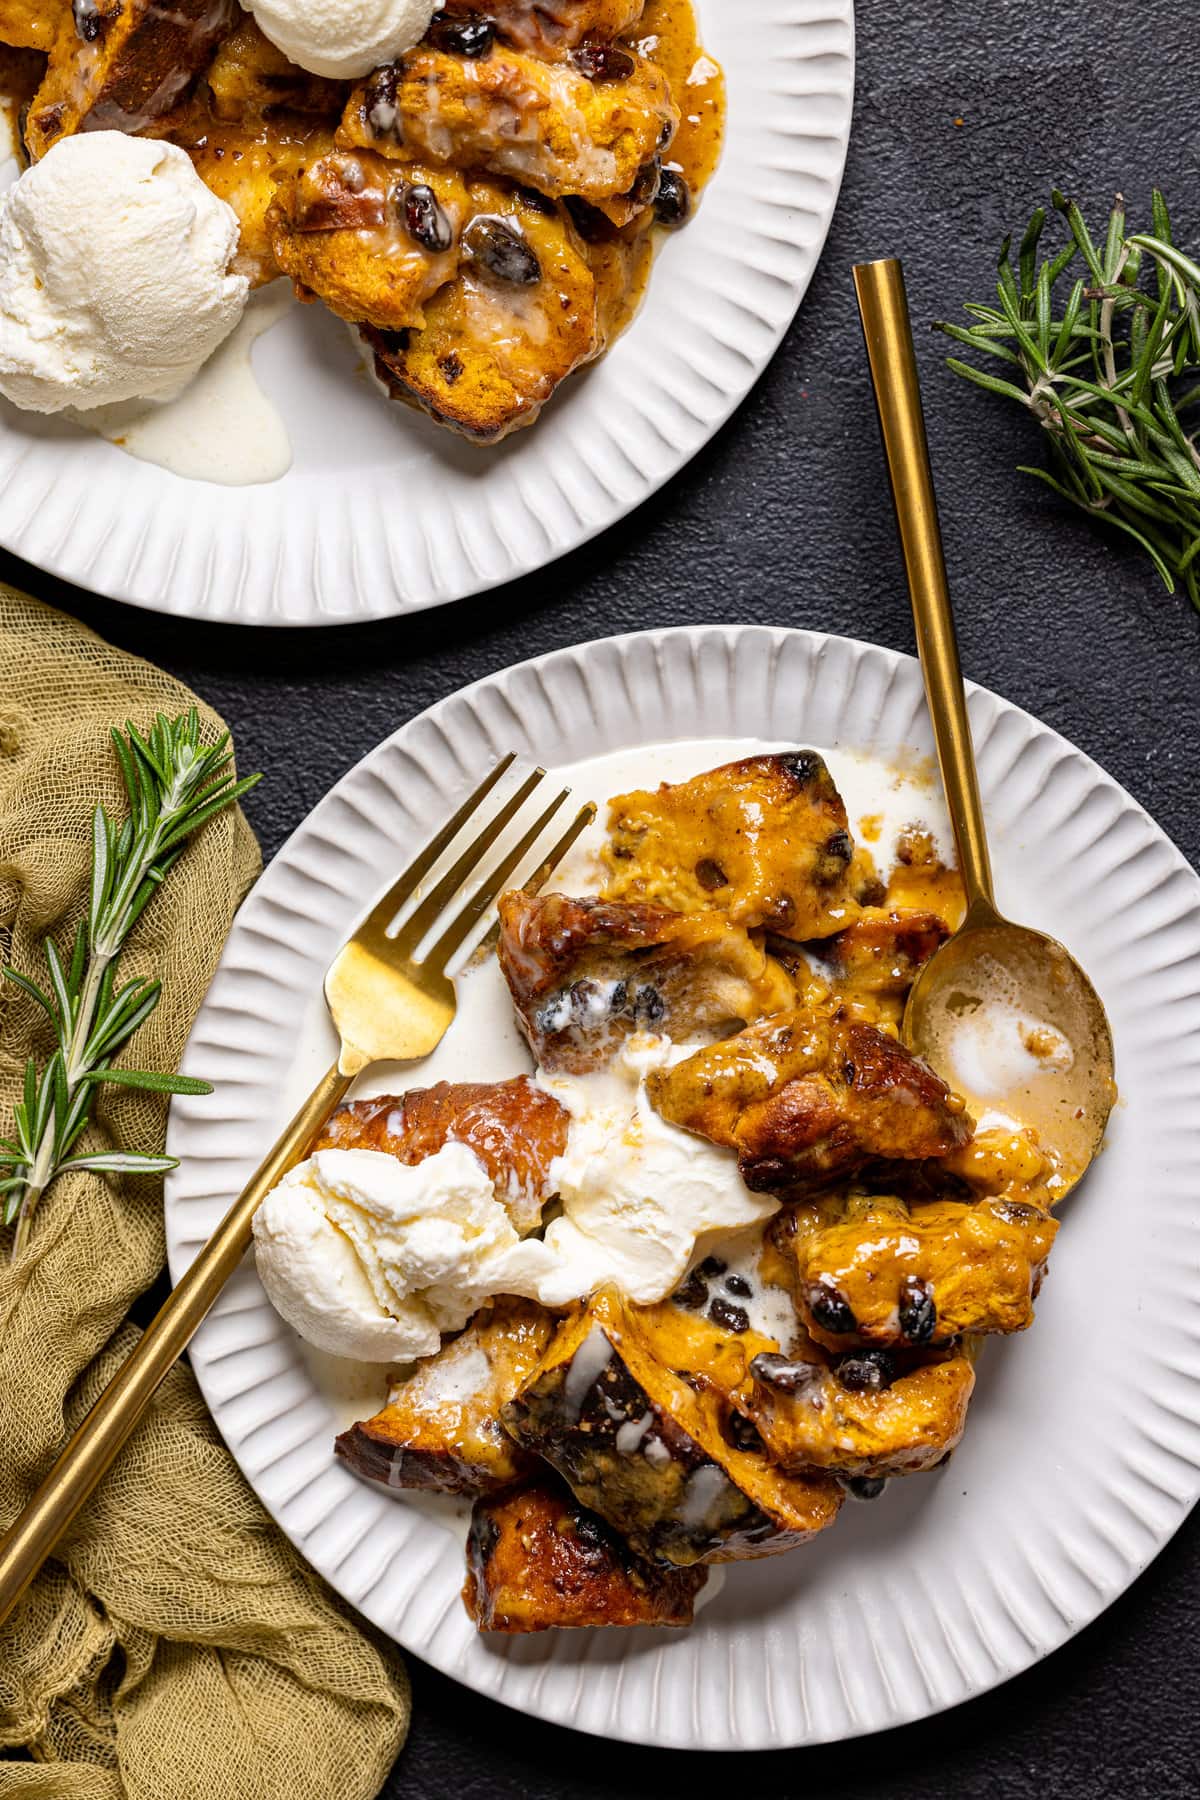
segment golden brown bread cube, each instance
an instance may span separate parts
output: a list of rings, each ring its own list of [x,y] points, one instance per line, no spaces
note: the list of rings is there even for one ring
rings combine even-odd
[[[625,1306],[614,1290],[604,1290],[561,1327],[537,1372],[502,1414],[507,1428],[524,1448],[548,1461],[568,1483],[580,1502],[606,1519],[639,1555],[684,1565],[745,1560],[781,1554],[831,1525],[841,1500],[839,1487],[826,1475],[784,1475],[758,1447],[742,1448],[727,1435],[728,1401],[715,1387],[696,1386],[661,1357],[653,1328],[653,1310]]]
[[[965,1334],[1007,1333],[1027,1329],[1058,1224],[1036,1205],[1007,1199],[908,1201],[891,1195],[831,1195],[793,1208],[771,1227],[776,1243],[791,1257],[795,1271],[795,1301],[815,1339],[838,1349],[855,1344],[887,1346],[941,1344]]]
[[[392,332],[424,324],[426,304],[455,277],[461,262],[460,236],[476,205],[458,172],[395,163],[367,151],[339,149],[308,163],[280,182],[267,222],[274,259],[305,298],[318,297],[339,317]]]
[[[638,791],[614,798],[610,803],[605,892],[609,898],[653,902],[685,912],[719,909],[748,929],[764,927],[781,937],[797,941],[827,937],[848,924],[854,851],[844,805],[822,758],[811,750],[753,757],[650,792]]]
[[[31,157],[38,160],[61,137],[87,130],[141,131],[177,107],[239,15],[235,0],[173,0],[168,7],[155,0],[93,0],[75,13],[75,29],[64,29],[55,40],[43,84],[30,107],[25,134]]]
[[[552,1629],[615,1626],[687,1626],[693,1622],[695,1596],[708,1577],[704,1568],[673,1568],[639,1559],[604,1522],[581,1507],[568,1490],[550,1478],[500,1497],[475,1502],[467,1548],[468,1574],[462,1597],[479,1630],[516,1634]]]
[[[611,40],[637,23],[645,9],[645,0],[487,0],[447,0],[442,12],[450,21],[475,20],[483,13],[507,40],[521,48],[543,55],[562,54],[585,39]]]
[[[206,72],[205,81],[214,117],[227,121],[256,122],[280,112],[333,122],[340,116],[345,102],[345,84],[313,75],[291,62],[261,31],[254,19],[246,16],[219,46]]]
[[[563,208],[530,191],[471,176],[467,181],[473,216],[460,241],[462,255],[459,272],[425,307],[423,328],[386,333],[367,326],[362,335],[376,356],[376,373],[393,397],[416,406],[475,443],[490,444],[534,422],[557,388],[576,368],[597,356],[605,343],[598,307],[596,282],[584,251]]]
[[[519,1234],[526,1234],[540,1223],[543,1206],[552,1193],[551,1165],[566,1149],[568,1115],[556,1099],[524,1076],[493,1084],[441,1084],[397,1097],[386,1095],[346,1104],[334,1113],[311,1149],[367,1149],[392,1155],[408,1165],[419,1164],[453,1140],[472,1150],[493,1180],[497,1196]]]
[[[423,45],[372,75],[351,99],[344,123],[347,142],[419,160],[490,172],[531,186],[548,196],[577,196],[596,203],[629,194],[675,134],[680,116],[665,78],[654,64],[622,51],[630,72],[615,79],[590,79],[570,61],[552,63],[498,42],[485,57],[462,57]]]
[[[629,1034],[638,1030],[663,1031],[681,1040],[790,1005],[794,993],[788,978],[749,935],[717,914],[685,916],[656,907],[553,895],[534,897],[516,890],[501,897],[498,957],[520,1019],[537,1060],[550,1069],[584,1072],[609,1060]]]
[[[873,1160],[915,1162],[945,1156],[969,1143],[972,1121],[932,1069],[889,1036],[869,1024],[797,1009],[762,1021],[649,1077],[649,1092],[658,1111],[672,1123],[737,1151],[742,1179],[755,1191],[794,1195],[851,1174]]]
[[[910,1360],[907,1369],[880,1352],[857,1357],[849,1353],[831,1368],[827,1361],[806,1361],[770,1352],[758,1355],[750,1365],[749,1379],[735,1400],[740,1413],[758,1430],[768,1454],[785,1470],[826,1469],[848,1478],[874,1480],[925,1472],[939,1465],[961,1440],[975,1380],[973,1358],[958,1350]]]
[[[533,1302],[501,1298],[479,1314],[460,1335],[398,1382],[381,1412],[338,1436],[335,1452],[357,1472],[392,1489],[414,1489],[472,1495],[495,1492],[522,1478],[536,1466],[501,1427],[500,1412],[534,1371],[553,1334],[557,1321]]]
[[[0,44],[49,52],[59,33],[72,17],[71,0],[0,0]]]
[[[820,955],[829,965],[838,988],[873,993],[906,994],[924,965],[950,935],[949,925],[934,912],[901,910],[884,906],[866,909],[849,926],[819,945]]]

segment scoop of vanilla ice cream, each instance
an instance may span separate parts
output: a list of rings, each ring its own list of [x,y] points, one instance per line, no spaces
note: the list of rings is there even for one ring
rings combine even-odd
[[[242,0],[266,37],[292,61],[313,74],[334,79],[355,80],[392,61],[417,44],[426,34],[439,0]]]
[[[500,1293],[534,1297],[552,1264],[541,1242],[519,1239],[482,1164],[467,1146],[452,1142],[417,1166],[407,1166],[388,1154],[362,1150],[322,1150],[290,1172],[264,1201],[254,1221],[257,1267],[271,1303],[305,1340],[332,1354],[358,1361],[393,1362],[431,1355],[439,1349],[443,1332],[460,1330],[484,1301]]]
[[[108,131],[63,138],[0,197],[0,391],[21,408],[41,413],[90,408],[129,400],[166,398],[185,386],[237,325],[246,305],[250,283],[230,270],[240,237],[237,215],[204,185],[184,152],[170,144]]]
[[[637,1305],[665,1299],[679,1284],[691,1263],[731,1234],[768,1221],[778,1209],[777,1201],[750,1191],[741,1179],[735,1154],[673,1126],[654,1111],[644,1083],[649,1070],[690,1054],[690,1048],[644,1034],[631,1037],[609,1071],[583,1076],[538,1074],[539,1083],[570,1113],[567,1148],[550,1169],[564,1211],[545,1231],[545,1246],[555,1265],[539,1284],[538,1299],[550,1306],[564,1305],[611,1281]]]

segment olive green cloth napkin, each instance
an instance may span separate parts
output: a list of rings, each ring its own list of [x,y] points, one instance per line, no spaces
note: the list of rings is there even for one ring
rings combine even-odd
[[[0,1636],[0,1796],[67,1800],[371,1800],[402,1745],[410,1712],[407,1681],[396,1655],[353,1621],[266,1518],[218,1436],[186,1367],[164,1384],[153,1410]],[[156,668],[110,647],[76,622],[0,584],[0,960],[44,979],[43,934],[67,944],[83,907],[89,872],[91,814],[97,800],[124,811],[108,726],[186,710],[194,696]],[[0,1527],[9,1523],[49,1468],[67,1436],[137,1338],[125,1315],[165,1263],[161,1182],[78,1172],[61,1178],[42,1201],[27,1255],[10,1265],[11,1232],[0,1232]],[[133,1045],[138,1067],[175,1069],[239,903],[260,868],[257,847],[241,813],[227,813],[203,827],[141,920],[122,962],[123,973],[161,975],[164,999]],[[38,1010],[11,982],[0,986],[0,1136],[8,1131],[27,1053],[47,1054]],[[158,1095],[108,1086],[99,1091],[93,1132],[98,1143],[155,1151],[164,1139],[165,1105]],[[210,1100],[215,1130],[222,1114],[219,1091]],[[217,732],[221,721],[201,706],[204,722]],[[32,1764],[5,1753],[28,1749]]]

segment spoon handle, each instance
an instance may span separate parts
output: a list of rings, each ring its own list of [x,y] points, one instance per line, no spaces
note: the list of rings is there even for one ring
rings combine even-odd
[[[938,516],[902,264],[893,258],[854,265],[854,277],[902,545],[929,708],[969,909],[995,911],[992,874]]]

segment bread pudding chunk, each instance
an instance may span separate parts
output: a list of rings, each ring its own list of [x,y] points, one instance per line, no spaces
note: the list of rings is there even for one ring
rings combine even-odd
[[[208,62],[215,47],[232,28],[240,12],[234,0],[173,0],[169,7],[156,0],[89,0],[73,9],[74,29],[61,29],[51,51],[45,79],[30,107],[24,135],[32,158],[39,159],[60,138],[85,130],[141,131],[177,106]]]
[[[266,121],[274,117],[296,115],[334,122],[343,110],[345,89],[342,83],[313,75],[295,64],[266,37],[253,19],[246,16],[220,45],[205,75],[205,85],[215,118],[246,123]]]
[[[828,937],[849,923],[852,900],[854,846],[844,805],[823,758],[812,750],[751,757],[678,783],[616,797],[610,803],[605,892],[608,898],[658,903],[686,913],[717,909],[748,929],[762,928],[795,942]]]
[[[500,1491],[537,1467],[500,1425],[500,1412],[537,1367],[555,1329],[554,1317],[530,1301],[501,1299],[484,1309],[469,1326],[394,1386],[386,1406],[372,1418],[354,1425],[336,1439],[336,1454],[360,1475],[394,1489],[414,1489],[475,1496]]]
[[[279,269],[290,276],[303,298],[319,298],[339,317],[392,332],[424,324],[426,304],[457,274],[461,259],[460,235],[474,208],[465,182],[456,172],[397,164],[367,151],[334,150],[280,181],[267,221],[273,255]]]
[[[442,49],[460,47],[463,54],[482,55],[498,34],[517,47],[545,56],[565,53],[585,40],[598,41],[614,39],[641,20],[646,0],[449,0],[435,19],[429,35]]]
[[[737,1151],[742,1178],[753,1190],[795,1195],[846,1177],[877,1159],[914,1162],[944,1156],[968,1144],[973,1124],[938,1075],[895,1040],[871,1025],[817,1013],[796,1011],[765,1019],[649,1078],[650,1094],[658,1110],[673,1123]]]
[[[525,1235],[540,1223],[543,1207],[553,1191],[552,1164],[567,1148],[568,1114],[553,1097],[525,1076],[494,1084],[444,1084],[403,1094],[352,1102],[335,1112],[312,1148],[314,1152],[326,1149],[366,1149],[390,1154],[408,1165],[420,1164],[452,1141],[463,1144],[475,1154],[495,1184],[495,1193],[518,1233]]]
[[[654,906],[509,892],[500,901],[501,935],[497,954],[519,1017],[539,1064],[548,1069],[581,1074],[608,1062],[631,1032],[649,1030],[684,1039],[729,1029],[730,1025],[791,1004],[794,992],[786,975],[744,930],[715,913],[689,917]]]
[[[813,1337],[830,1347],[946,1344],[964,1334],[1009,1333],[1026,1329],[1033,1321],[1033,1309],[1058,1224],[1036,1205],[1009,1199],[909,1201],[898,1197],[850,1193],[829,1196],[788,1210],[771,1227],[776,1242],[794,1262],[796,1303]]]
[[[613,1626],[687,1626],[693,1622],[695,1597],[708,1577],[704,1568],[676,1568],[639,1558],[600,1518],[582,1508],[566,1488],[550,1478],[475,1505],[467,1547],[467,1578],[462,1597],[479,1630],[512,1634],[554,1629]]]
[[[374,75],[352,100],[347,117],[369,133],[373,148],[391,146],[416,159],[487,171],[530,185],[551,198],[570,195],[597,202],[628,194],[674,136],[680,116],[664,76],[654,64],[613,46],[574,53],[575,60],[549,62],[498,42],[484,57],[453,55],[424,45]]]
[[[735,1278],[732,1291],[721,1283],[722,1259],[712,1257],[669,1302],[640,1313],[639,1330],[653,1342],[657,1358],[721,1401],[725,1437],[745,1447],[758,1442],[774,1464],[790,1475],[823,1470],[848,1480],[878,1480],[925,1471],[937,1465],[960,1441],[974,1382],[973,1360],[962,1351],[856,1351],[834,1355],[813,1340],[797,1316],[781,1338],[758,1328],[736,1296],[741,1291]]]
[[[533,423],[563,380],[576,368],[594,359],[604,347],[595,276],[565,209],[527,189],[507,187],[485,177],[471,177],[467,183],[473,218],[463,234],[458,275],[428,302],[420,329],[389,331],[364,326],[363,336],[374,353],[377,376],[393,397],[415,406],[478,444],[490,443]]]
[[[719,1393],[693,1384],[660,1358],[641,1309],[624,1306],[615,1290],[607,1289],[561,1327],[535,1377],[504,1410],[504,1422],[518,1442],[556,1467],[581,1503],[600,1514],[642,1555],[682,1565],[752,1559],[778,1554],[802,1543],[833,1522],[842,1496],[827,1476],[788,1476],[775,1467],[756,1440],[748,1449],[729,1439],[723,1426],[727,1409]]]

